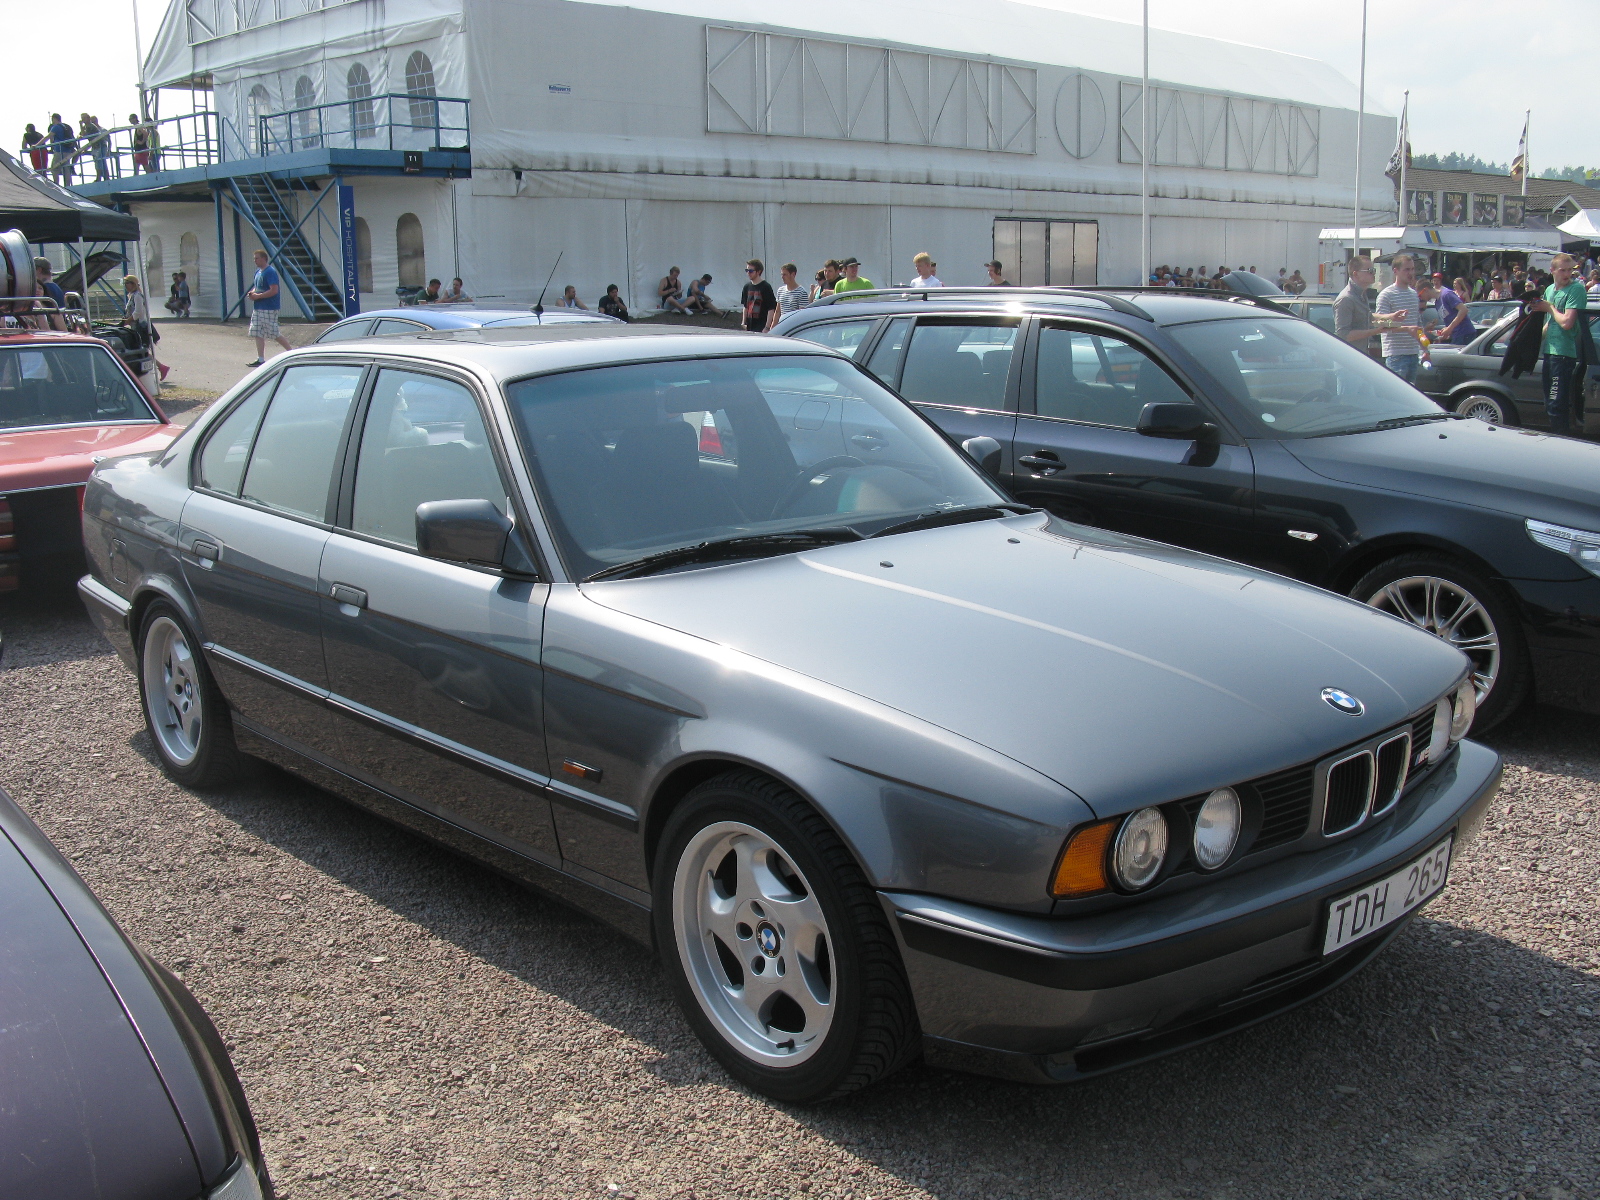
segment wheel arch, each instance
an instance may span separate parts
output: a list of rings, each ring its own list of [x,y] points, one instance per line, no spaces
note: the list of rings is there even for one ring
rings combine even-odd
[[[196,607],[181,584],[165,574],[155,574],[142,579],[134,591],[127,619],[129,635],[133,642],[136,656],[140,653],[139,636],[146,613],[151,605],[159,601],[167,601],[177,609],[196,636],[203,641],[203,630]]]
[[[1479,392],[1490,393],[1514,406],[1517,402],[1515,394],[1511,388],[1497,380],[1472,379],[1462,381],[1452,386],[1444,396],[1450,403],[1452,411],[1466,395]]]
[[[1454,559],[1483,576],[1494,586],[1505,590],[1502,574],[1480,556],[1457,543],[1428,534],[1418,533],[1399,533],[1372,540],[1356,547],[1335,565],[1322,585],[1345,596],[1361,578],[1383,562],[1410,553],[1440,554]]]

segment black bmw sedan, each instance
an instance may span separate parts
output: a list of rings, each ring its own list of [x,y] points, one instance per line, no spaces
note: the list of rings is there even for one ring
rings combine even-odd
[[[958,442],[994,439],[969,446],[1016,497],[1071,520],[1201,550],[1337,590],[1441,636],[1472,657],[1479,697],[1476,733],[1503,721],[1529,699],[1600,713],[1600,446],[1466,418],[1446,411],[1357,350],[1266,302],[1130,289],[953,289],[852,292],[791,313],[774,331],[842,349],[920,408]],[[879,449],[869,432],[855,435],[853,452],[868,462]]]
[[[89,1197],[109,1200],[270,1200],[272,1192],[248,1106],[217,1031],[183,983],[132,945],[66,861],[11,799],[0,790],[0,1110],[0,1195],[8,1198]]]

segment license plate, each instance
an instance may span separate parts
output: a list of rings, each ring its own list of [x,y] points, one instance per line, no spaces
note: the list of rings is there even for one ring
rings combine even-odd
[[[1397,921],[1443,889],[1446,883],[1453,840],[1452,835],[1400,870],[1355,892],[1329,902],[1323,955],[1330,954]]]

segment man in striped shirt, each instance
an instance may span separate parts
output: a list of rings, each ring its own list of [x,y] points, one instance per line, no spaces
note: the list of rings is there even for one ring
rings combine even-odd
[[[1415,259],[1409,254],[1396,254],[1390,263],[1395,281],[1380,292],[1376,304],[1376,323],[1385,330],[1381,335],[1382,351],[1387,368],[1406,382],[1414,384],[1419,369],[1421,346],[1418,336],[1420,317],[1420,299],[1414,287],[1416,272]]]

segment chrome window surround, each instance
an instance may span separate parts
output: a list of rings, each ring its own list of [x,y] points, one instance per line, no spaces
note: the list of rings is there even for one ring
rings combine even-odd
[[[1361,828],[1370,821],[1386,814],[1396,806],[1411,776],[1411,733],[1408,726],[1386,731],[1363,743],[1347,749],[1317,765],[1314,780],[1312,829],[1319,832],[1323,839],[1343,837]],[[1336,768],[1360,758],[1368,761],[1368,781],[1366,798],[1354,820],[1336,829],[1326,829],[1329,777]],[[1382,750],[1396,743],[1404,743],[1405,748],[1398,777],[1384,795],[1378,795],[1379,777],[1379,762]]]

